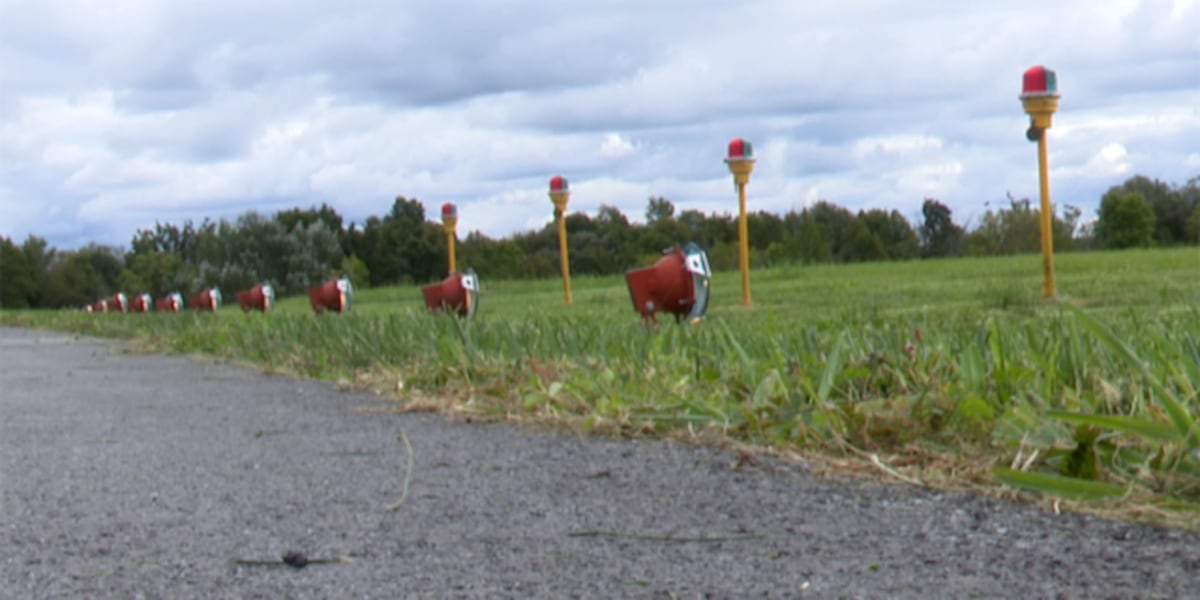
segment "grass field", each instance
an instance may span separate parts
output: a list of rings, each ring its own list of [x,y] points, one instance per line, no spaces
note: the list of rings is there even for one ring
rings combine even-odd
[[[112,315],[77,312],[4,311],[0,322],[130,339],[146,350],[200,354],[251,363],[266,370],[334,380],[379,391],[404,407],[559,425],[596,433],[669,436],[807,456],[814,465],[937,486],[1025,496],[1102,514],[1200,528],[1200,287],[1200,248],[1058,254],[1056,300],[1041,299],[1041,256],[1026,256],[777,268],[752,272],[753,305],[741,306],[738,272],[716,273],[708,318],[698,325],[643,327],[621,277],[572,279],[573,305],[563,305],[561,281],[489,281],[483,272],[479,312],[470,321],[427,313],[418,286],[356,290],[351,314],[313,316],[304,297],[282,299],[273,314],[244,314],[234,306],[213,314]]]

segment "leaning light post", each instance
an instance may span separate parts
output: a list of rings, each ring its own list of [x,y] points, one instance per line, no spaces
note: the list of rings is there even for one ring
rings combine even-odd
[[[1056,74],[1053,70],[1037,65],[1026,70],[1023,75],[1023,84],[1020,99],[1031,121],[1026,138],[1038,144],[1038,160],[1040,195],[1041,249],[1043,257],[1043,276],[1042,296],[1047,299],[1056,295],[1053,262],[1052,212],[1049,192],[1047,146],[1045,131],[1051,127],[1053,114],[1057,110],[1059,98]]]
[[[447,241],[448,261],[448,272],[452,273],[456,271],[456,257],[455,253],[456,239],[457,209],[455,205],[451,203],[444,203],[441,210],[441,215],[443,226]]]
[[[745,188],[749,181],[754,165],[752,146],[750,142],[741,138],[736,138],[728,144],[728,154],[725,161],[733,176],[739,199],[739,217],[738,226],[739,248],[739,259],[742,293],[740,302],[744,305],[749,305],[751,301],[749,278],[749,259],[748,230],[746,210],[746,195]]]
[[[555,216],[557,221],[560,256],[560,266],[564,289],[564,303],[569,306],[572,302],[570,283],[567,237],[565,223],[565,213],[570,194],[568,180],[560,175],[555,175],[549,181],[549,196],[555,207]]]

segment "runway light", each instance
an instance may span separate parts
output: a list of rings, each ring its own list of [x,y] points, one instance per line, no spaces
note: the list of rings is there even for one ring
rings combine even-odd
[[[196,311],[209,312],[216,312],[220,308],[222,301],[222,296],[220,290],[214,286],[210,288],[206,288],[189,299],[189,308]]]
[[[238,292],[237,297],[239,305],[244,312],[255,310],[266,312],[272,309],[275,301],[275,294],[272,287],[269,283],[264,282],[254,286],[248,290]]]
[[[309,289],[308,293],[313,310],[318,315],[328,311],[343,313],[347,312],[351,309],[353,293],[351,282],[347,277],[342,277]]]
[[[426,306],[433,312],[439,312],[444,311],[453,312],[463,317],[472,317],[478,305],[479,283],[478,277],[473,269],[468,269],[466,273],[452,272],[440,282],[423,287],[422,292]]]
[[[626,271],[625,276],[635,310],[640,313],[646,322],[658,322],[654,313],[663,312],[673,314],[677,322],[687,319],[690,324],[702,319],[706,312],[709,299],[709,287],[711,275],[706,253],[694,243],[688,243],[684,248],[674,247],[666,251],[663,257],[652,266]]]

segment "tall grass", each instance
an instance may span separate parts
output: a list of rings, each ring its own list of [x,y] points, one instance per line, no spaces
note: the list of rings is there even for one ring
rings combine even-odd
[[[3,313],[3,322],[131,338],[154,350],[202,354],[250,362],[271,370],[356,382],[473,413],[507,418],[563,421],[585,429],[647,433],[714,430],[745,443],[780,448],[875,454],[923,474],[950,455],[957,466],[974,465],[973,479],[987,478],[989,471],[1010,485],[1070,498],[1126,497],[1176,508],[1200,502],[1200,397],[1200,249],[1059,255],[1057,301],[1040,299],[1040,256],[829,266],[797,266],[752,272],[753,306],[740,306],[738,273],[717,273],[709,318],[699,325],[646,327],[639,321],[620,277],[574,279],[574,305],[564,306],[560,281],[486,281],[478,315],[470,321],[427,313],[417,286],[358,291],[352,314],[313,316],[303,298],[284,299],[274,313],[103,315],[75,313]]]

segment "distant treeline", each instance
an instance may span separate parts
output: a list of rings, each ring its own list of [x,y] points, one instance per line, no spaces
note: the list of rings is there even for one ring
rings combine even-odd
[[[74,250],[57,250],[33,234],[21,244],[0,236],[0,308],[51,308],[80,306],[119,291],[159,296],[176,290],[186,295],[212,285],[232,293],[269,280],[281,296],[296,294],[334,274],[348,274],[357,287],[426,283],[446,276],[446,240],[440,223],[426,220],[422,202],[398,196],[387,214],[347,225],[332,207],[295,208],[267,216],[251,210],[233,221],[165,223],[135,233],[129,250],[93,244]],[[825,201],[781,215],[760,211],[747,214],[752,267],[799,263],[841,263],[1041,252],[1039,202],[1009,197],[1004,206],[990,207],[977,224],[955,224],[950,208],[936,199],[925,199],[920,222],[913,224],[896,210],[871,209],[855,213]],[[595,216],[575,212],[566,216],[571,275],[610,275],[655,261],[665,248],[691,241],[706,249],[714,270],[737,269],[737,215],[704,213],[679,209],[668,199],[654,196],[648,200],[644,223],[633,223],[616,207],[603,205]],[[1052,219],[1055,252],[1200,244],[1200,175],[1180,187],[1137,175],[1104,193],[1096,222],[1082,224],[1080,208],[1068,205]],[[459,268],[472,267],[488,280],[555,277],[559,274],[557,226],[550,222],[541,229],[494,240],[478,232],[460,233],[456,253]]]

